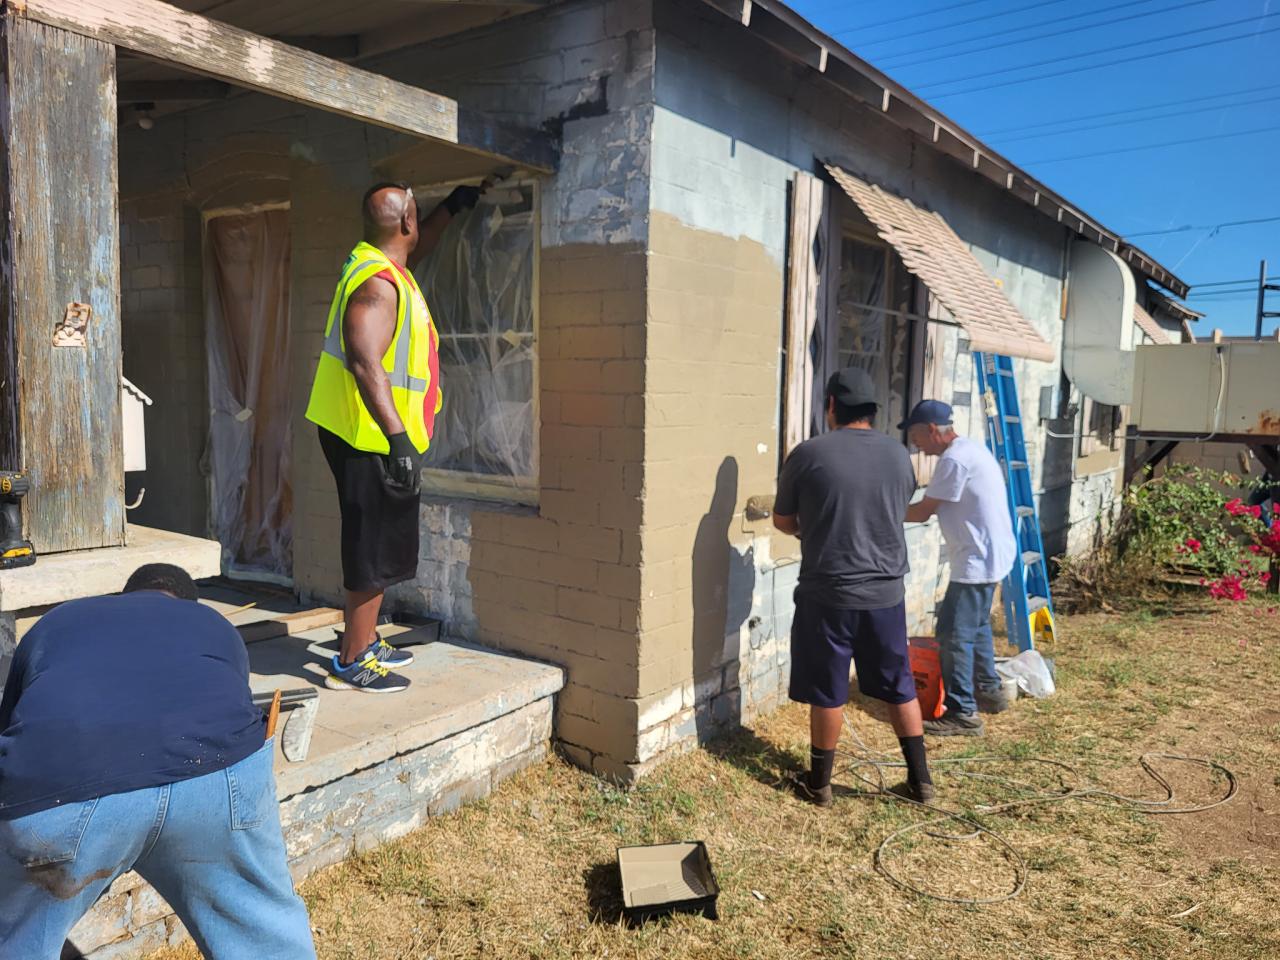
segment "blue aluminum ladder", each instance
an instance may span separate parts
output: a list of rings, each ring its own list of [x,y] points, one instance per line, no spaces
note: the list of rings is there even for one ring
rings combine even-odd
[[[1018,548],[1013,568],[1002,584],[1002,595],[1010,640],[1022,651],[1033,649],[1037,638],[1053,638],[1054,620],[1046,561],[1033,490],[1012,360],[1008,356],[974,352],[978,390],[986,417],[988,444],[1004,472],[1009,507]]]

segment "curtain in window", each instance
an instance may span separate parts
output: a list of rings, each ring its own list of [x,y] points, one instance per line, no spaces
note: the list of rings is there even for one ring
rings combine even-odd
[[[226,572],[256,572],[287,579],[292,573],[292,527],[289,290],[290,234],[287,211],[277,210],[213,218],[206,225],[205,261],[209,391],[211,404],[210,453],[213,482],[212,528],[222,547]]]

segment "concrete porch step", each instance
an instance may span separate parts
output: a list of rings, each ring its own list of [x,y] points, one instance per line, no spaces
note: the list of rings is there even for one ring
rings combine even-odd
[[[281,819],[295,883],[313,872],[412,831],[434,817],[489,794],[503,779],[547,757],[550,748],[554,698],[565,682],[561,668],[462,643],[444,641],[411,646],[416,661],[402,671],[412,682],[406,693],[378,696],[318,688],[319,705],[310,750],[304,763],[287,762],[277,742],[275,766]],[[186,935],[167,904],[134,873],[118,879],[72,933],[71,943],[90,960],[128,960],[180,940]],[[336,649],[335,628],[329,627],[248,644],[254,692],[322,684],[326,662]],[[398,645],[414,643],[413,628],[385,627],[381,631]]]

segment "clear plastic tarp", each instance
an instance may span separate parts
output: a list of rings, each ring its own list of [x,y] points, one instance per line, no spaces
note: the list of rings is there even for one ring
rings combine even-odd
[[[290,482],[291,432],[289,295],[290,230],[287,210],[264,210],[210,218],[205,227],[206,324],[208,340],[208,379],[211,409],[209,452],[213,483],[211,503],[212,528],[223,549],[224,571],[285,580],[292,575],[292,491]]]
[[[534,249],[537,238],[533,186],[500,185],[486,193],[476,209],[460,214],[445,232],[436,250],[414,272],[427,300],[440,335],[440,366],[444,403],[424,466],[520,487],[532,485],[536,475],[534,417],[535,334],[533,304]],[[441,198],[428,195],[419,201],[424,207]]]

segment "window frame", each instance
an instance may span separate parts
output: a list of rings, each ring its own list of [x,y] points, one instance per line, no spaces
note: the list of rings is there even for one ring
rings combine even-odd
[[[532,323],[531,339],[533,356],[531,379],[531,474],[523,477],[507,477],[434,467],[422,467],[422,495],[512,504],[537,507],[539,502],[541,461],[540,370],[540,284],[542,201],[541,183],[538,179],[526,178],[513,181],[511,187],[530,190],[533,239],[530,292]],[[411,185],[415,197],[431,198],[464,183],[475,183],[470,179]],[[450,336],[456,339],[463,335],[449,335],[436,324],[441,347]],[[448,403],[448,382],[442,384],[446,407]],[[430,306],[429,291],[423,292]]]

